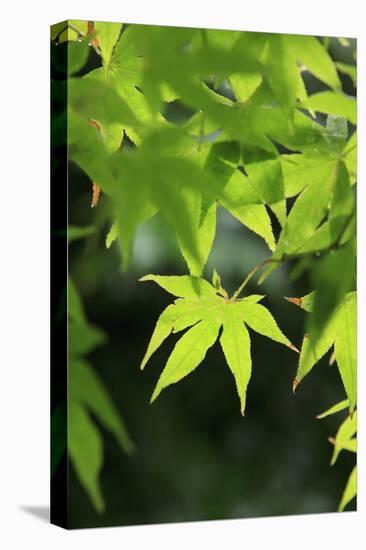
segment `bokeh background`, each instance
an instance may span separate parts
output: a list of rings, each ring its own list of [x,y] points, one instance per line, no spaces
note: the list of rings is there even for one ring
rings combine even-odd
[[[71,467],[69,483],[69,527],[82,527],[173,522],[328,512],[335,512],[354,461],[352,453],[343,452],[335,466],[330,467],[331,445],[326,438],[335,435],[343,413],[319,421],[314,416],[345,397],[336,366],[329,366],[328,354],[305,380],[294,397],[291,389],[298,358],[292,351],[252,332],[253,375],[248,388],[246,416],[241,418],[233,376],[229,371],[218,343],[210,349],[203,363],[187,378],[165,390],[152,406],[149,402],[154,386],[179,335],[171,336],[151,360],[145,371],[141,373],[139,366],[158,316],[172,297],[153,283],[139,283],[137,279],[148,273],[169,275],[186,274],[187,270],[171,229],[157,215],[139,228],[134,246],[133,261],[127,272],[121,273],[119,251],[115,242],[108,251],[104,241],[110,225],[108,200],[102,196],[97,208],[91,209],[91,181],[72,163],[69,172],[69,223],[73,225],[96,225],[96,232],[87,238],[71,243],[69,249],[69,271],[83,299],[88,319],[108,333],[108,343],[94,351],[89,358],[113,399],[136,446],[136,451],[131,457],[123,453],[113,437],[98,424],[104,440],[104,464],[101,474],[101,486],[107,509],[102,516],[96,512]],[[269,257],[269,251],[262,240],[224,211],[219,209],[217,236],[204,274],[210,279],[214,268],[218,271],[227,290],[233,292],[252,267]],[[254,279],[248,290],[267,294],[263,305],[268,306],[284,332],[296,345],[300,346],[307,314],[284,300],[283,296],[300,296],[310,291],[306,269],[296,274],[296,264],[288,264],[274,272],[258,290]],[[344,49],[331,39],[330,52],[335,59],[351,63],[356,44]],[[166,116],[180,125],[191,115],[181,104],[175,102],[166,109]],[[308,75],[306,86],[310,94],[324,88],[320,82]],[[350,77],[340,75],[346,92],[354,96],[355,90]],[[86,72],[100,64],[98,57],[91,51]],[[275,233],[280,231],[273,217]]]

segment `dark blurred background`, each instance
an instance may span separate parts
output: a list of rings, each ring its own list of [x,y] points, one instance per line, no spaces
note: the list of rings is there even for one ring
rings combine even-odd
[[[235,385],[218,343],[208,352],[205,360],[191,375],[165,390],[152,406],[148,403],[156,382],[179,335],[172,336],[152,358],[145,371],[141,373],[139,366],[158,316],[173,297],[152,283],[137,283],[138,278],[148,273],[163,274],[186,274],[187,270],[171,230],[157,215],[140,226],[134,246],[133,262],[126,274],[121,272],[119,252],[115,243],[109,251],[105,247],[105,237],[109,228],[107,200],[103,195],[97,209],[91,209],[91,182],[75,165],[71,165],[69,175],[69,223],[75,225],[96,224],[98,231],[86,239],[70,244],[70,273],[82,297],[89,320],[103,329],[109,335],[109,343],[91,354],[90,359],[117,406],[137,447],[135,454],[131,457],[122,452],[113,437],[100,426],[105,446],[101,485],[106,505],[105,514],[97,515],[74,472],[70,468],[70,527],[79,527],[236,518],[328,512],[335,512],[354,462],[354,455],[343,451],[335,466],[330,467],[331,445],[326,438],[334,435],[345,412],[323,420],[314,419],[317,414],[345,397],[337,367],[328,365],[329,355],[321,361],[293,395],[291,387],[297,366],[298,356],[287,348],[251,332],[252,344],[253,374],[248,389],[245,419],[241,417]],[[224,287],[233,292],[252,267],[269,257],[269,251],[262,240],[219,208],[217,236],[204,274],[210,279],[214,267],[221,275]],[[269,307],[284,333],[300,348],[307,313],[285,301],[282,296],[300,296],[310,291],[306,269],[297,279],[292,276],[294,266],[289,264],[274,272],[259,289],[253,281],[249,290],[267,294],[263,304]],[[177,103],[169,107],[169,119],[185,120],[184,108]],[[331,51],[335,59],[345,61],[345,49],[332,40]],[[321,83],[309,75],[306,79],[308,92],[313,93],[323,88]],[[354,95],[355,91],[349,77],[341,75],[346,93]],[[88,70],[99,62],[90,55]],[[276,237],[279,229],[273,219]]]

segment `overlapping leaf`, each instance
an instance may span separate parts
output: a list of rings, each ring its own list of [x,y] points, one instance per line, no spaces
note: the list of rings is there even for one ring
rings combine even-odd
[[[356,313],[357,303],[356,292],[348,292],[341,300],[339,304],[328,320],[319,336],[312,340],[307,334],[304,338],[299,361],[299,365],[294,382],[294,389],[311,370],[314,366],[327,352],[334,344],[334,353],[338,368],[348,399],[348,406],[351,411],[355,408],[357,396],[357,386],[356,388],[357,375],[356,364],[357,366],[356,325]],[[292,302],[308,311],[312,311],[316,297],[314,292],[301,298],[293,298],[287,299]]]
[[[311,109],[306,102],[315,102],[314,96],[308,98],[302,84],[300,63],[333,89],[322,101],[329,105],[334,97],[341,103],[337,73],[334,64],[320,41],[312,37],[219,31],[208,31],[205,38],[199,30],[128,26],[120,33],[120,28],[95,23],[105,70],[97,69],[75,82],[70,82],[70,106],[75,114],[98,121],[103,146],[88,138],[72,150],[71,156],[89,175],[103,172],[98,183],[112,199],[116,207],[116,229],[123,256],[123,265],[127,265],[136,228],[148,217],[159,211],[174,230],[183,255],[192,274],[200,275],[208,257],[215,232],[215,207],[207,208],[217,200],[245,225],[265,239],[271,251],[276,246],[266,205],[274,212],[283,229],[274,258],[310,252],[316,247],[309,240],[314,234],[328,207],[330,195],[339,171],[339,157],[330,154],[339,140],[334,130],[322,126],[297,110],[296,98],[303,100],[301,106]],[[224,173],[205,161],[212,153],[227,162],[218,149],[206,141],[206,128],[219,133],[213,139],[244,146],[241,157]],[[162,115],[164,100],[177,99],[197,111],[183,132],[170,133],[171,126]],[[110,165],[108,154],[120,147],[124,133],[142,150],[132,162],[122,155],[113,168],[95,170],[92,165]],[[208,88],[206,80],[217,74],[216,85],[227,77],[239,101],[232,101]],[[169,136],[171,173],[163,147],[153,147],[164,133]],[[343,150],[344,160],[350,173],[355,171],[351,144]],[[329,228],[335,234],[334,225],[342,222],[338,220],[322,229],[322,247],[329,241]],[[303,154],[279,155],[273,141]],[[287,218],[286,199],[301,191],[300,195]],[[317,205],[304,227],[299,226],[310,203]],[[324,111],[354,119],[347,111],[326,107]],[[193,118],[196,122],[197,134],[188,139],[185,133],[193,130]],[[182,159],[191,163],[191,168],[182,167]],[[238,168],[242,162],[245,172],[238,175]],[[320,242],[316,234],[312,241]]]

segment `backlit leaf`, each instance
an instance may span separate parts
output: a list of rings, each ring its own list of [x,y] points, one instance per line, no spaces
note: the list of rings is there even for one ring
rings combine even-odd
[[[348,416],[341,425],[338,430],[335,438],[334,449],[331,461],[331,465],[334,465],[341,451],[346,448],[348,443],[352,439],[355,434],[357,430],[357,414],[355,411],[352,416]]]
[[[337,61],[335,64],[338,70],[342,73],[347,75],[351,78],[353,85],[355,85],[356,87],[357,81],[357,70],[355,66],[341,62]]]
[[[348,96],[342,92],[336,92],[327,91],[323,92],[319,92],[308,97],[308,100],[302,101],[301,106],[306,109],[311,109],[323,113],[336,115],[345,118],[354,124],[356,124],[357,119],[356,104],[356,100],[354,97]]]
[[[317,415],[316,419],[322,419],[328,416],[332,415],[345,409],[349,407],[349,402],[348,400],[344,400],[334,405],[321,414]]]
[[[213,280],[215,287],[203,279],[188,276],[168,277],[149,275],[141,280],[153,280],[169,292],[180,297],[165,309],[158,320],[142,364],[143,367],[154,352],[171,332],[177,332],[188,329],[178,342],[173,350],[155,388],[151,401],[155,400],[163,389],[169,385],[177,382],[194,370],[203,360],[208,349],[213,345],[219,334],[220,327],[224,326],[220,341],[228,365],[234,376],[241,405],[241,412],[244,416],[247,388],[251,374],[250,340],[246,324],[256,331],[297,351],[281,331],[269,311],[257,303],[263,299],[264,295],[251,295],[238,299],[238,292],[230,299],[215,271]]]
[[[201,297],[206,297],[215,296],[216,292],[215,288],[205,280],[198,277],[190,276],[169,276],[147,275],[140,279],[140,281],[154,281],[160,286],[168,292],[176,296],[191,299],[198,299]]]
[[[252,366],[250,348],[250,339],[248,331],[244,324],[238,309],[229,304],[225,312],[223,324],[223,330],[220,341],[225,357],[227,363],[234,376],[241,405],[241,414],[244,415],[246,399],[246,391],[251,375],[251,368]]]
[[[296,66],[296,60],[292,49],[291,48],[288,36],[284,35],[274,35],[270,38],[266,62],[267,76],[269,83],[275,97],[283,109],[289,114],[294,106],[297,97],[298,89],[298,70]]]
[[[108,69],[113,50],[116,43],[120,34],[122,28],[122,24],[110,22],[106,23],[95,21],[94,23],[94,27],[101,51],[104,65],[106,69]]]
[[[202,321],[187,331],[181,338],[176,345],[159,379],[151,399],[151,403],[155,400],[163,389],[170,385],[179,381],[195,369],[203,360],[207,351],[214,343],[217,338],[221,322],[214,319],[211,321]]]
[[[312,315],[309,316],[307,327],[311,344],[316,346],[318,340],[322,338],[327,326],[335,321],[336,317],[333,315],[339,306],[347,292],[353,289],[354,285],[355,253],[354,242],[350,241],[347,245],[342,247],[335,251],[332,251],[321,259],[314,268],[312,274],[312,286],[316,292],[314,298]],[[342,272],[342,278],[338,275]]]
[[[336,329],[334,319],[333,321],[328,322],[318,337],[314,342],[310,341],[309,335],[305,335],[302,344],[298,369],[293,385],[293,390],[296,390],[297,386],[319,360],[324,356],[334,343]]]
[[[353,292],[346,295],[340,304],[337,316],[336,338],[335,345],[335,355],[337,363],[349,401],[349,407],[352,412],[356,404],[357,392],[357,378],[356,374],[357,356],[357,344],[356,340],[357,336],[356,315],[356,293]]]
[[[164,310],[158,319],[153,333],[146,352],[144,357],[139,368],[143,369],[148,361],[152,355],[169,335],[172,331],[174,325],[175,315],[175,308],[173,304],[171,304]]]
[[[281,258],[283,254],[290,255],[296,254],[310,237],[314,234],[317,227],[326,213],[329,203],[331,191],[338,176],[339,167],[337,165],[329,165],[327,172],[327,176],[320,187],[314,182],[306,187],[296,201],[288,214],[287,221],[281,233],[274,256],[275,260]]]
[[[339,505],[338,511],[343,511],[352,499],[356,497],[357,491],[357,470],[356,465],[352,471],[348,480]]]
[[[285,345],[292,349],[297,350],[294,346],[280,330],[275,320],[267,308],[260,304],[255,304],[244,301],[238,303],[236,306],[242,318],[249,327],[260,334]]]
[[[324,47],[318,39],[312,36],[298,35],[297,36],[291,35],[288,39],[295,53],[296,58],[311,72],[318,78],[333,88],[337,89],[341,87],[341,83],[337,74],[336,68],[330,56]]]

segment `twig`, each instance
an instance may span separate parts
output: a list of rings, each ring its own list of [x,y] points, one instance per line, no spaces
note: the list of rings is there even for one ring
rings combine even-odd
[[[272,259],[268,259],[255,266],[249,273],[247,276],[235,292],[230,300],[231,301],[235,301],[235,300],[241,293],[245,287],[259,269],[265,265],[272,262],[277,261]]]

